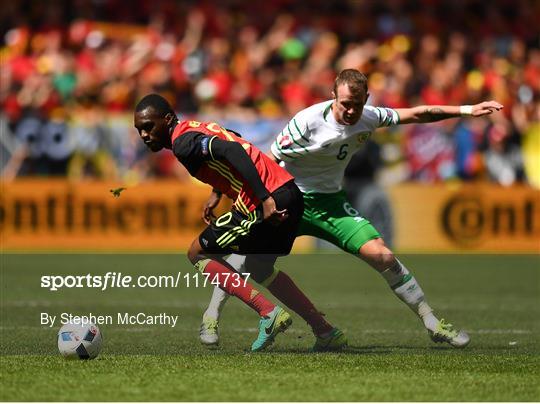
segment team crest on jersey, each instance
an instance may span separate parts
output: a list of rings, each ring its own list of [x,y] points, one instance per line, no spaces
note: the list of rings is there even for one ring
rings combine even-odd
[[[291,146],[293,142],[291,136],[289,135],[286,135],[282,136],[279,142],[280,147],[283,148],[287,148]]]
[[[359,143],[363,143],[367,141],[370,135],[370,132],[363,132],[357,135],[357,139]]]

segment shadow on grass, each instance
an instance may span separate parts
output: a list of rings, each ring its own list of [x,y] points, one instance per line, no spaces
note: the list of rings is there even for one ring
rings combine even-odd
[[[266,351],[255,353],[259,355],[270,354],[297,354],[301,355],[310,354],[330,354],[353,355],[386,354],[395,354],[401,352],[424,354],[443,353],[452,352],[461,353],[482,354],[495,353],[500,354],[501,351],[512,351],[508,347],[502,346],[463,348],[462,349],[449,346],[433,346],[419,347],[403,345],[391,345],[379,346],[375,345],[363,346],[359,346],[349,345],[348,347],[340,351],[313,352],[308,349],[299,349],[273,348]],[[251,353],[249,350],[244,353]]]

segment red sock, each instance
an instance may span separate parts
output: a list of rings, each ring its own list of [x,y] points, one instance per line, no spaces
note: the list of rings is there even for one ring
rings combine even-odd
[[[316,335],[320,335],[331,331],[333,328],[324,318],[322,314],[315,308],[313,304],[296,285],[288,275],[280,271],[276,277],[267,288],[271,293],[292,310],[302,317],[312,328]]]
[[[218,283],[220,288],[229,294],[237,297],[253,309],[261,316],[265,316],[275,308],[275,305],[243,279],[236,273],[231,271],[227,267],[215,260],[209,260],[202,272],[208,274],[210,283]]]

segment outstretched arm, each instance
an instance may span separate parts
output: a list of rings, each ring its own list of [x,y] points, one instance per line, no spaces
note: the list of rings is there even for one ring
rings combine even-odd
[[[495,101],[487,101],[474,105],[451,106],[437,105],[425,105],[402,109],[396,109],[400,119],[399,123],[401,124],[434,122],[451,118],[466,116],[479,117],[488,115],[503,108],[504,106]]]

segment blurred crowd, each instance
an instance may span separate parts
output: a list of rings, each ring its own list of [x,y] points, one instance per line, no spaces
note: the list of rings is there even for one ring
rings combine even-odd
[[[46,2],[28,0],[5,3],[0,10],[2,44],[0,72],[0,115],[2,176],[5,180],[26,175],[39,176],[66,175],[73,179],[98,178],[128,181],[163,176],[188,177],[169,153],[147,154],[132,127],[132,110],[138,99],[150,92],[158,92],[168,98],[180,116],[214,121],[238,131],[263,149],[299,109],[330,98],[335,73],[344,68],[357,68],[369,77],[370,104],[400,108],[423,104],[472,104],[493,98],[505,106],[503,112],[484,119],[457,119],[426,125],[406,125],[378,132],[368,150],[379,155],[375,158],[364,153],[354,175],[373,175],[384,184],[406,180],[429,182],[487,179],[506,186],[521,182],[540,187],[540,2],[533,0],[394,0],[378,1],[276,0],[265,2],[234,0],[211,1],[137,0],[51,0]]]

